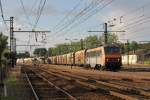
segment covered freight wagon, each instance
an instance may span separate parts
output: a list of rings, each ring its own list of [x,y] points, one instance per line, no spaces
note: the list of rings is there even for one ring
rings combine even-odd
[[[67,56],[67,65],[74,65],[75,63],[75,53],[73,51],[72,53],[68,53]]]
[[[81,50],[76,52],[75,53],[75,65],[80,66],[84,66],[85,64],[85,62],[86,58],[85,60],[86,56],[86,50]]]
[[[62,63],[63,65],[67,65],[67,54],[63,54],[65,55],[62,55]]]

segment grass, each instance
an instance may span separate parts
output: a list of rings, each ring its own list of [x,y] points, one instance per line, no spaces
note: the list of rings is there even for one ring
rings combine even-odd
[[[5,84],[10,85],[16,85],[17,81],[16,77],[14,76],[9,76],[4,82]]]
[[[0,99],[1,100],[16,100],[16,97],[12,96],[3,97],[3,95]]]
[[[146,58],[148,59],[145,59],[144,64],[150,65],[150,58]]]
[[[10,75],[4,80],[4,84],[8,85],[6,86],[16,87],[17,83],[17,81],[16,77],[12,75],[11,77]],[[14,96],[5,96],[7,97],[3,96],[1,98],[0,96],[0,100],[16,100],[16,97]]]
[[[146,64],[150,65],[150,61],[144,61],[144,64]]]

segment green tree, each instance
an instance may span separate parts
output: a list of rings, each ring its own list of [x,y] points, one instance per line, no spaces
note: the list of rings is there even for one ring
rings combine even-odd
[[[91,48],[96,47],[101,44],[97,36],[95,34],[94,36],[90,36],[85,38],[84,41],[85,48]]]
[[[108,42],[107,40],[108,44],[117,43],[118,41],[118,36],[116,34],[112,33],[108,33],[107,38],[108,38]],[[102,36],[100,36],[99,40],[101,44],[103,44],[105,40],[104,36],[105,37],[104,33]]]
[[[136,41],[132,41],[129,46],[131,51],[134,51],[138,49],[138,43]]]
[[[73,52],[81,50],[81,45],[83,44],[83,48],[83,49],[90,48],[98,47],[99,45],[103,44],[104,38],[103,40],[104,36],[103,34],[99,39],[98,36],[94,35],[93,36],[89,36],[84,39],[83,38],[83,43],[82,42],[82,41],[73,42],[69,44],[64,43],[56,45],[56,47],[50,48],[48,50],[50,56],[52,56],[64,54],[71,52]],[[108,33],[108,42],[109,44],[116,43],[117,43],[118,39],[117,35],[110,33]]]
[[[6,50],[8,42],[7,41],[8,37],[4,35],[1,33],[0,34],[0,67],[2,67],[2,61],[3,63],[2,59],[3,60],[2,58],[4,57],[4,51]]]
[[[33,53],[35,55],[39,57],[41,56],[45,56],[43,57],[47,56],[47,49],[45,48],[36,48]]]
[[[17,56],[17,58],[26,58],[30,57],[30,53],[26,51],[27,52],[22,53],[18,53]]]
[[[1,33],[0,34],[0,71],[1,75],[0,76],[1,76],[0,85],[3,84],[3,73],[2,75],[3,71],[2,70],[6,61],[5,58],[6,57],[8,57],[4,54],[6,54],[5,51],[6,51],[8,42],[7,41],[8,37],[4,35]]]

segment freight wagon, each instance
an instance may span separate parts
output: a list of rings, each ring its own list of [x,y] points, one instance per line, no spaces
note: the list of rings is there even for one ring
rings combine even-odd
[[[122,65],[121,61],[121,57],[120,48],[118,46],[114,45],[103,45],[105,46],[101,46],[96,48],[80,50],[80,51],[70,53],[62,55],[58,55],[53,57],[49,57],[51,60],[52,64],[56,64],[69,65],[80,66],[84,67],[88,67],[96,69],[107,70],[111,70],[120,69]]]

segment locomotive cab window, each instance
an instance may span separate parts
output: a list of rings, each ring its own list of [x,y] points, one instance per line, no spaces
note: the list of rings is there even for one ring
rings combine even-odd
[[[105,47],[104,50],[105,48],[105,53],[110,53],[108,54],[116,53],[120,53],[120,49],[117,47]]]

